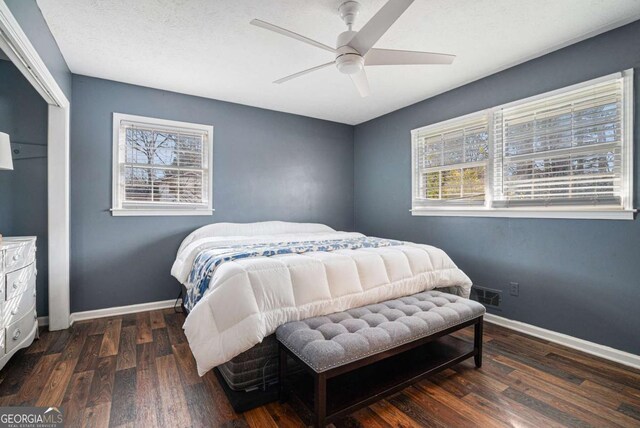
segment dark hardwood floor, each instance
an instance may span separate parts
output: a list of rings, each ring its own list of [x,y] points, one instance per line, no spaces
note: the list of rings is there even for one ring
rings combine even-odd
[[[59,332],[43,331],[41,337],[31,347],[17,353],[0,373],[0,406],[32,405],[64,407],[67,427],[85,426],[174,427],[200,426],[259,427],[294,427],[304,425],[296,410],[302,412],[295,403],[282,405],[274,403],[240,414],[234,414],[213,372],[200,379],[181,327],[184,316],[169,309],[75,323],[71,329]],[[336,422],[336,427],[483,426],[551,427],[562,426],[640,426],[640,372],[489,324],[485,324],[484,366],[478,371],[470,360]],[[471,340],[473,332],[468,328],[457,335]]]

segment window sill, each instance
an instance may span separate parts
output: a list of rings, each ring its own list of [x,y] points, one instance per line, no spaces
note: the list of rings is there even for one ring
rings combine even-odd
[[[208,216],[212,215],[215,210],[211,209],[183,209],[179,210],[175,209],[121,209],[111,209],[112,216]]]
[[[479,208],[464,208],[458,209],[434,207],[432,208],[417,208],[410,210],[413,216],[447,216],[470,217],[524,218],[570,219],[616,220],[633,220],[636,210],[587,210],[573,209],[573,210],[553,208],[540,209],[522,208],[497,209]]]

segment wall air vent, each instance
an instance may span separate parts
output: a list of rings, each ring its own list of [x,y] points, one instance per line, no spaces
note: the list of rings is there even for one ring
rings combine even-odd
[[[470,298],[479,302],[486,306],[490,306],[495,308],[499,308],[502,298],[502,291],[500,290],[485,288],[486,287],[473,286],[471,292]]]

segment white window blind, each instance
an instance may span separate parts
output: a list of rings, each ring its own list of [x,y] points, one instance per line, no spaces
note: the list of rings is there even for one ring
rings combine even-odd
[[[485,195],[485,180],[489,155],[489,126],[486,113],[482,112],[449,121],[432,125],[413,131],[414,193],[414,206],[453,205],[480,205],[484,203]]]
[[[414,215],[443,215],[559,218],[633,219],[633,69],[625,71],[421,128],[412,131],[412,211]]]
[[[157,119],[114,114],[114,135],[117,130],[117,146],[114,150],[115,159],[114,172],[114,210],[149,211],[152,215],[172,211],[184,213],[188,210],[211,210],[211,157],[212,127]]]
[[[616,78],[560,94],[498,110],[494,114],[495,155],[494,164],[495,171],[494,206],[533,205],[578,205],[621,206],[623,190],[623,78]]]

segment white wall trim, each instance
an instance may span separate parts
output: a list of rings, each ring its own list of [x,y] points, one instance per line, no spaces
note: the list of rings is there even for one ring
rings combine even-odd
[[[48,226],[49,290],[49,330],[67,329],[70,325],[69,268],[70,264],[69,155],[70,103],[4,1],[0,0],[0,47],[7,55],[11,61],[49,105],[48,114]]]
[[[64,93],[51,74],[35,49],[6,4],[4,0],[0,0],[0,46],[12,62],[22,73],[45,100],[49,104],[55,105],[59,107],[68,107],[69,102]]]
[[[545,209],[519,208],[511,208],[507,209],[495,208],[468,208],[466,207],[454,208],[431,207],[433,208],[415,208],[410,211],[412,216],[446,216],[469,217],[523,218],[570,219],[617,220],[634,220],[636,209],[624,210],[619,209],[617,210],[582,210],[577,208],[571,209],[559,209],[549,208]]]
[[[70,317],[72,323],[78,321],[88,320],[134,313],[143,312],[162,309],[173,308],[176,303],[176,299],[137,304],[125,306],[114,307],[87,311],[72,313]],[[181,305],[181,300],[178,300],[178,305]]]
[[[163,210],[161,209],[154,210],[144,209],[111,209],[112,216],[210,216],[214,213],[214,209],[176,209],[172,210],[168,209]]]
[[[485,321],[513,330],[568,347],[574,349],[627,366],[640,369],[640,356],[588,341],[521,322],[512,320],[492,314],[486,313],[484,317]]]
[[[41,327],[48,326],[49,324],[49,317],[47,316],[41,316],[43,317],[38,317],[38,326]]]
[[[48,128],[48,180],[47,184],[48,198],[48,267],[49,285],[48,289],[49,301],[49,330],[56,330],[67,329],[70,325],[70,188],[70,110],[69,105],[65,108],[49,105]]]

